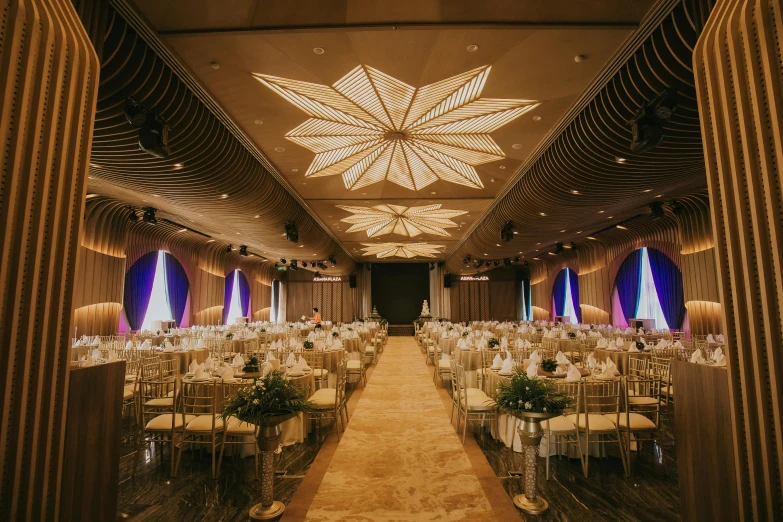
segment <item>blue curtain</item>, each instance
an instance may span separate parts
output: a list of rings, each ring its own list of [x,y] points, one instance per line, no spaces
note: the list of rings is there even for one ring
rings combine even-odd
[[[222,314],[222,323],[227,324],[228,317],[232,296],[235,273],[237,272],[232,270],[225,278],[224,303]]]
[[[142,325],[149,303],[155,276],[158,254],[157,250],[144,255],[135,262],[125,274],[124,292],[123,303],[127,320],[131,330],[138,330]]]
[[[582,322],[582,318],[581,311],[579,290],[578,275],[574,270],[568,269],[569,278],[569,282],[571,291],[572,300],[577,320],[580,324]]]
[[[641,285],[641,261],[642,253],[641,249],[637,249],[627,256],[620,268],[617,275],[615,283],[623,313],[624,319],[635,317],[638,304]]]
[[[165,280],[166,294],[168,304],[177,327],[181,325],[182,320],[186,306],[189,288],[189,284],[186,273],[181,265],[174,256],[164,251]]]
[[[523,279],[523,288],[525,303],[524,317],[522,318],[525,320],[530,320],[531,312],[531,283],[530,279]]]
[[[280,290],[280,280],[272,280],[272,299],[270,315],[270,320],[277,321],[279,315],[278,310],[279,306]]]
[[[560,316],[564,315],[565,309],[566,272],[564,268],[556,277],[553,288],[553,295],[555,311],[555,316]]]
[[[674,329],[680,329],[684,320],[685,310],[683,284],[681,271],[671,259],[660,251],[648,248],[648,256],[656,290],[663,313],[669,328]]]
[[[247,318],[249,313],[250,297],[250,289],[249,284],[246,278],[243,273],[241,271],[237,272],[238,276],[239,276],[238,283],[240,294],[240,302],[243,316]]]

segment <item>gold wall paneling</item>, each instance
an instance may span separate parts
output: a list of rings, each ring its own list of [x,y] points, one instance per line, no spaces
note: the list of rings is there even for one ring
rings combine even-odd
[[[712,217],[718,286],[726,335],[731,416],[730,428],[733,433],[739,512],[732,515],[742,520],[772,521],[783,519],[783,406],[783,361],[781,349],[783,344],[783,241],[781,165],[783,161],[783,98],[781,46],[783,31],[783,5],[780,0],[718,0],[693,54]]]
[[[0,194],[1,249],[0,276],[0,352],[2,358],[0,383],[0,493],[4,520],[58,520],[69,375],[69,356],[72,331],[70,317],[80,241],[81,220],[84,210],[86,181],[99,79],[99,60],[70,0],[15,0],[4,2],[0,34],[0,46],[3,50],[0,80],[0,136],[2,140],[2,190]]]

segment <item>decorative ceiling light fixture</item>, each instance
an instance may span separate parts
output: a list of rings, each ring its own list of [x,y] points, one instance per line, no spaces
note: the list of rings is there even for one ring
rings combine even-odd
[[[418,207],[410,207],[382,204],[371,208],[337,205],[337,207],[354,214],[340,221],[353,225],[346,232],[366,231],[368,237],[376,237],[392,233],[409,237],[415,237],[423,233],[441,236],[451,236],[445,229],[458,226],[450,219],[467,213],[467,211],[441,209],[441,204]]]
[[[311,117],[287,134],[286,138],[317,154],[304,176],[309,177],[342,175],[346,189],[355,190],[385,180],[412,190],[419,190],[439,180],[479,189],[483,186],[474,166],[503,159],[506,155],[488,134],[538,106],[539,102],[516,99],[481,99],[480,96],[492,66],[484,66],[418,89],[368,66],[359,65],[330,87],[301,81],[254,73],[255,78]]]
[[[390,243],[368,244],[362,243],[364,256],[375,255],[379,258],[396,257],[411,258],[419,256],[433,258],[442,253],[436,249],[445,247],[442,245],[431,245],[427,243]]]

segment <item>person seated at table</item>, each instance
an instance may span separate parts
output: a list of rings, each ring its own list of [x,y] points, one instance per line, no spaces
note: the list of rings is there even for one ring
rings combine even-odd
[[[321,328],[322,317],[317,307],[313,308],[314,315],[310,318],[311,322],[315,325],[316,328]]]

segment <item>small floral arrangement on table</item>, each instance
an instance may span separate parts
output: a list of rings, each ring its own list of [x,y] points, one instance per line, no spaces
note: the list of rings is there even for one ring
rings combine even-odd
[[[557,391],[555,382],[550,379],[533,379],[528,377],[524,371],[517,367],[513,371],[511,378],[507,380],[502,380],[498,385],[495,400],[499,408],[513,415],[528,413],[546,413],[554,415],[561,414],[574,403],[571,396]]]
[[[229,332],[230,333],[226,333],[225,337],[227,340],[231,340],[233,337],[233,333]]]
[[[353,331],[353,328],[351,327],[347,327],[348,332],[349,331]]]
[[[236,395],[226,404],[222,414],[223,418],[234,416],[241,421],[260,426],[268,424],[271,418],[279,416],[311,411],[314,405],[306,399],[301,389],[290,381],[286,379],[284,373],[277,371],[272,371],[264,377],[255,379],[253,385],[240,389]]]
[[[635,344],[636,348],[641,351],[643,351],[645,348],[645,343],[641,341],[636,341]]]
[[[314,346],[313,342],[307,340],[303,342],[303,348],[307,350],[310,350],[314,348]]]
[[[568,332],[568,336],[571,340],[572,339],[576,338],[576,333],[574,332]]]
[[[491,349],[499,345],[500,344],[498,339],[494,337],[493,337],[488,340],[488,347]]]
[[[366,321],[364,319],[360,318],[356,320],[358,321],[356,322],[363,323]]]
[[[339,337],[339,332],[335,331],[333,331],[331,335],[334,339],[335,338]]]
[[[555,372],[557,368],[557,363],[555,359],[544,359],[541,364],[541,367],[544,371],[549,372]]]
[[[465,338],[467,338],[469,334],[469,332],[465,331],[462,332],[462,337]]]
[[[248,373],[256,373],[260,371],[260,368],[258,358],[252,355],[245,364],[243,368],[243,372]]]
[[[265,328],[261,328],[257,331],[260,333],[266,333],[266,329]]]
[[[448,331],[450,331],[454,330],[453,326],[449,326],[448,329]]]
[[[543,328],[540,327],[536,329],[537,334],[538,333],[542,333],[543,332]]]

